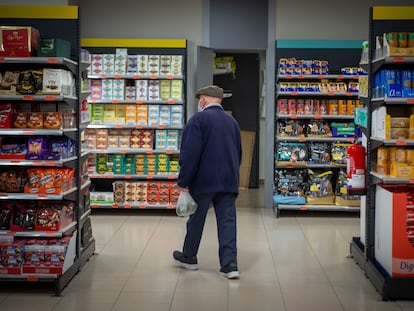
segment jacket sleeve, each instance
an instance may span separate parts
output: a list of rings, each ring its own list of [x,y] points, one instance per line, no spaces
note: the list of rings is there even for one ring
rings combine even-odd
[[[180,166],[180,170],[177,182],[178,186],[185,188],[190,187],[194,178],[197,173],[198,168],[202,150],[202,135],[200,126],[199,122],[196,117],[191,118],[183,130],[180,151],[180,157],[179,162]]]

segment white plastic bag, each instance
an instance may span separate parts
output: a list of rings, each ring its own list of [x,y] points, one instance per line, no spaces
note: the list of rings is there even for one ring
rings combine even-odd
[[[190,215],[194,213],[195,212],[197,208],[197,204],[194,200],[191,195],[188,191],[182,191],[179,196],[177,203],[176,210],[176,214],[179,216],[185,217]]]

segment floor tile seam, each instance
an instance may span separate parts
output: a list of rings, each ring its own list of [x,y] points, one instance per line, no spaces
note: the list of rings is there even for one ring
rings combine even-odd
[[[140,256],[138,256],[137,260],[134,266],[131,270],[132,271],[130,272],[134,271],[143,255],[148,246],[150,242],[152,237],[154,236],[155,232],[158,227],[160,222],[161,222],[161,218],[160,218],[152,233],[141,253]],[[124,282],[124,285],[122,286],[120,291],[115,300],[111,309],[111,311],[113,311],[116,305],[119,300],[121,295],[126,287],[133,274],[131,272]],[[126,218],[122,225],[124,225],[127,220]]]
[[[173,295],[172,295],[169,307],[169,311],[173,310],[173,304],[176,296],[177,290],[181,275],[183,274],[183,269],[180,269],[179,274],[178,272],[178,277],[177,277],[173,292]]]
[[[312,245],[301,222],[299,222],[299,226],[302,231],[302,232],[304,235],[307,243],[316,259],[321,269],[323,274],[325,277],[335,296],[337,300],[343,311],[346,311],[346,309],[342,301],[339,296],[339,295],[331,281],[326,272],[322,264],[317,255],[317,252]]]
[[[136,261],[135,265],[132,267],[131,272],[135,270],[143,256],[151,241],[151,240],[154,236],[157,229],[162,221],[162,217],[161,216],[158,220],[158,221],[146,243]],[[120,293],[122,293],[124,290],[127,284],[132,277],[134,273],[130,273],[126,280],[124,285],[121,289]]]
[[[274,274],[276,278],[281,297],[283,302],[284,310],[287,310],[286,300],[283,293],[282,289],[282,285],[279,278],[276,266],[276,259],[273,254],[272,248],[270,243],[271,243],[269,231],[266,227],[265,225],[264,218],[265,216],[262,210],[261,215],[261,223],[265,230],[265,234],[267,243],[270,253],[272,260],[274,272]],[[273,216],[276,217],[276,216],[277,215]]]
[[[121,229],[125,224],[127,220],[127,218],[123,218],[125,219],[121,222],[120,223],[118,227],[111,236],[111,238],[107,240],[107,242],[103,244],[103,247],[101,247],[101,250],[105,249],[105,247],[107,247],[111,242],[114,238],[115,235],[119,232],[120,232]],[[99,255],[99,252],[96,253]]]

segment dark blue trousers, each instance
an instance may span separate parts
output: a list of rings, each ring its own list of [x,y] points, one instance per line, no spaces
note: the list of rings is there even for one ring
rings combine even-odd
[[[198,205],[196,212],[190,216],[187,222],[187,230],[183,248],[183,253],[185,257],[193,257],[197,256],[202,235],[208,210],[210,205],[213,204],[215,210],[219,245],[219,254],[220,266],[223,267],[227,265],[231,262],[237,263],[237,249],[236,238],[237,234],[236,229],[236,209],[235,202],[238,195],[234,193],[218,193],[191,194]]]

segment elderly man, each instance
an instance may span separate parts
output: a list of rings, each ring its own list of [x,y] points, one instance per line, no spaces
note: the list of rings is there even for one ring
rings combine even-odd
[[[217,220],[219,247],[220,273],[228,278],[239,278],[237,263],[236,226],[236,211],[235,202],[238,194],[239,184],[239,170],[241,162],[241,144],[240,129],[238,124],[233,117],[224,111],[221,102],[223,98],[223,89],[214,85],[201,88],[196,92],[196,96],[199,100],[199,112],[192,116],[183,130],[180,152],[180,171],[177,183],[182,191],[189,191],[198,205],[196,212],[190,216],[187,222],[187,230],[182,251],[174,251],[173,257],[176,262],[185,268],[194,270],[198,269],[197,255],[209,206],[213,204]]]

